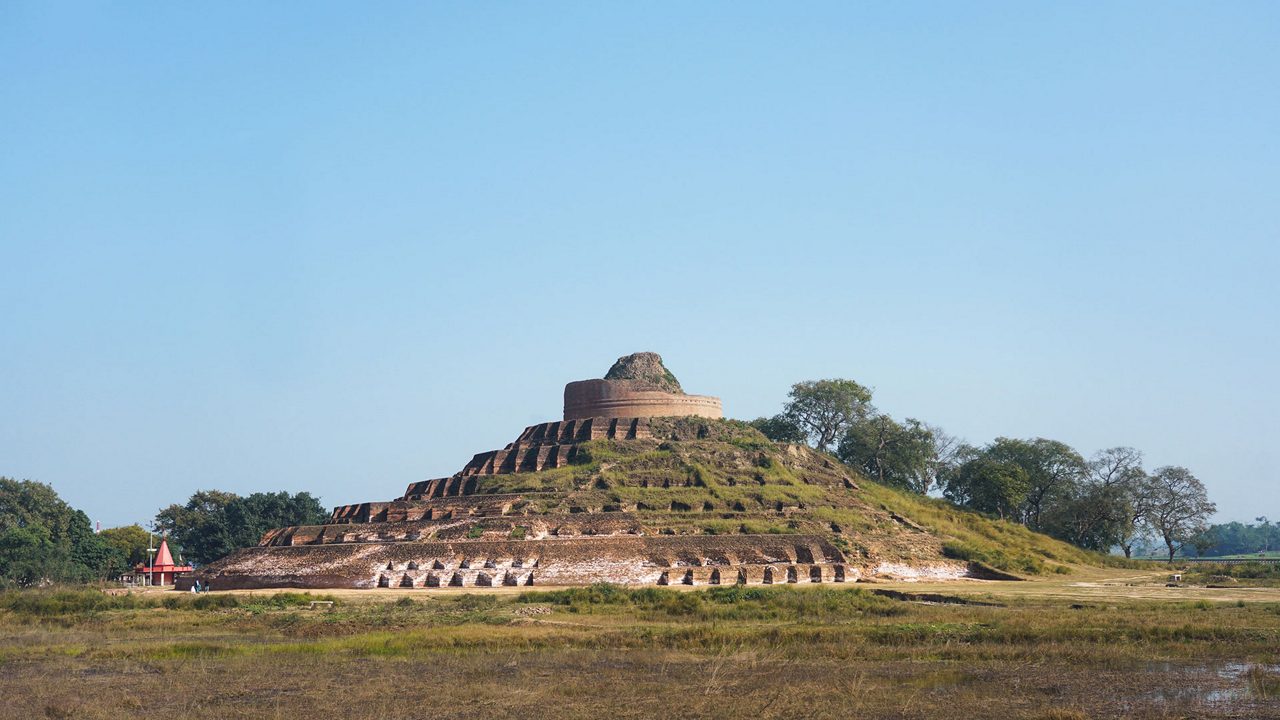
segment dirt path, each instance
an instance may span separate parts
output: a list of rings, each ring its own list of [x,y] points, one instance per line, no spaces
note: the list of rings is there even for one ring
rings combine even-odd
[[[1082,569],[1072,575],[1016,582],[969,580],[950,582],[883,582],[873,586],[919,592],[933,592],[963,596],[990,595],[997,598],[1048,598],[1068,600],[1107,601],[1149,600],[1232,602],[1280,602],[1280,588],[1233,587],[1229,588],[1167,587],[1169,574],[1167,570],[1155,572],[1136,572],[1132,570]]]

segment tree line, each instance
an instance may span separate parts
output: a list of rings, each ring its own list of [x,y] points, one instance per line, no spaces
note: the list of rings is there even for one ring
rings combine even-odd
[[[48,484],[0,476],[0,587],[24,587],[55,582],[84,582],[109,578],[126,568],[127,557],[94,532],[88,516],[64,502]]]
[[[292,495],[286,492],[256,493],[242,497],[233,493],[215,490],[201,490],[192,495],[184,505],[173,504],[159,511],[155,519],[156,528],[171,538],[190,560],[198,565],[210,563],[238,549],[255,545],[268,530],[285,526],[321,524],[328,514],[318,498],[305,491]]]
[[[1212,525],[1194,544],[1198,555],[1203,556],[1246,555],[1280,551],[1280,524],[1272,523],[1265,515],[1255,518],[1256,524],[1245,524],[1238,522]]]
[[[148,561],[154,535],[137,524],[94,531],[87,515],[64,502],[49,484],[0,477],[0,587],[29,587],[60,583],[79,583],[110,580]],[[156,536],[167,536],[174,558],[201,566],[240,548],[255,545],[266,531],[277,527],[321,523],[327,514],[318,499],[307,493],[256,493],[242,497],[230,492],[198,490],[184,505],[171,505],[158,512],[154,524]]]
[[[1216,511],[1201,481],[1183,466],[1165,466],[1145,471],[1141,452],[1131,447],[1112,447],[1086,457],[1063,442],[1042,438],[1021,439],[1000,437],[983,446],[969,445],[939,428],[909,417],[900,422],[873,407],[871,390],[852,380],[834,379],[794,383],[781,413],[751,423],[769,438],[780,442],[807,443],[820,452],[828,452],[880,483],[921,494],[938,494],[961,507],[1018,523],[1081,547],[1104,552],[1119,547],[1128,558],[1141,540],[1156,539],[1166,547],[1170,560],[1186,546],[1204,544],[1208,518]]]
[[[1202,554],[1222,555],[1280,549],[1280,527],[1259,516],[1257,526],[1231,523],[1209,527],[1207,520],[1216,510],[1201,481],[1185,468],[1171,465],[1145,471],[1140,451],[1127,447],[1106,448],[1087,458],[1063,442],[1042,438],[1021,439],[1000,437],[983,446],[970,445],[934,426],[909,417],[901,422],[873,407],[871,390],[849,379],[796,382],[781,413],[751,423],[765,435],[778,442],[807,443],[819,451],[830,453],[879,483],[926,495],[940,495],[958,506],[1018,523],[1082,547],[1105,552],[1118,547],[1129,557],[1136,545],[1150,541],[1163,543],[1171,561],[1184,547]],[[147,560],[151,535],[138,524],[93,532],[88,516],[61,500],[48,484],[0,477],[0,587],[111,579]],[[266,531],[279,527],[322,523],[328,513],[310,493],[256,493],[246,496],[215,490],[200,490],[185,502],[160,509],[155,518],[154,531],[167,537],[174,556],[201,566],[258,541]]]

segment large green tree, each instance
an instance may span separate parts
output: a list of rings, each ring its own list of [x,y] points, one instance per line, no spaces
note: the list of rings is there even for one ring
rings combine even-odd
[[[192,495],[184,505],[173,504],[159,511],[155,518],[155,527],[158,532],[168,536],[183,549],[186,560],[200,564],[206,563],[223,556],[236,548],[226,517],[226,506],[239,497],[234,493],[212,490],[199,490]]]
[[[1149,478],[1147,492],[1148,496],[1144,519],[1153,532],[1160,537],[1166,546],[1170,563],[1181,548],[1194,540],[1208,529],[1208,519],[1216,510],[1216,505],[1209,500],[1202,482],[1184,467],[1167,466],[1156,469]]]
[[[161,510],[156,517],[156,526],[160,531],[172,536],[183,549],[187,559],[198,564],[206,564],[222,557],[237,549],[257,544],[266,531],[278,527],[321,523],[326,517],[325,509],[315,497],[304,491],[293,495],[283,491],[274,493],[255,493],[244,498],[232,493],[213,490],[195,492],[185,505],[172,505]]]
[[[1123,489],[1089,484],[1081,484],[1062,496],[1048,509],[1042,530],[1048,534],[1083,548],[1104,552],[1125,540],[1124,523],[1132,511]]]
[[[984,455],[999,463],[1014,463],[1025,471],[1029,485],[1020,513],[1022,522],[1034,530],[1043,531],[1046,508],[1055,503],[1069,499],[1076,491],[1076,486],[1089,472],[1084,458],[1077,452],[1062,442],[1040,438],[1024,440],[999,437],[983,451]]]
[[[1088,462],[1085,476],[1073,483],[1068,483],[1045,510],[1044,530],[1054,536],[1085,548],[1101,551],[1120,545],[1129,554],[1146,506],[1144,493],[1146,476],[1142,469],[1142,456],[1136,449],[1125,447],[1114,447],[1097,452]]]
[[[150,533],[139,525],[131,525],[104,529],[98,534],[107,544],[116,549],[124,555],[128,564],[133,565],[146,562],[148,555],[147,551],[150,546],[151,538]]]
[[[898,423],[886,414],[878,413],[853,422],[841,440],[836,454],[844,463],[858,468],[878,482],[924,494],[930,489],[933,478],[936,443],[933,431],[917,420],[908,418],[904,423]]]
[[[786,443],[804,443],[807,439],[807,433],[785,414],[780,414],[770,417],[761,417],[754,420],[749,423],[772,441]]]
[[[869,389],[851,380],[834,379],[802,382],[793,385],[783,412],[751,423],[769,438],[781,442],[806,441],[821,452],[833,449],[839,458],[879,482],[925,494],[940,489],[944,496],[963,506],[1009,519],[1085,548],[1106,551],[1119,545],[1128,557],[1137,543],[1155,534],[1165,538],[1162,508],[1170,506],[1169,496],[1188,496],[1146,476],[1139,451],[1120,446],[1101,451],[1088,461],[1066,443],[1044,438],[1020,439],[1001,437],[978,449],[934,427],[910,418],[901,423],[873,408]],[[1180,546],[1195,537],[1201,546],[1220,552],[1219,547],[1280,547],[1280,529],[1259,516],[1260,530],[1226,526],[1201,534],[1175,528],[1174,539],[1165,543]]]
[[[806,433],[818,451],[827,451],[844,435],[855,421],[867,416],[871,410],[871,390],[854,381],[843,378],[801,382],[793,385],[789,394],[790,400],[786,405],[783,413],[789,421]]]
[[[49,485],[37,482],[0,477],[0,585],[28,586],[60,582],[82,582],[95,579],[105,579],[124,570],[126,558],[93,532],[88,516],[65,503]]]
[[[959,465],[955,472],[949,474],[943,495],[949,500],[963,507],[999,516],[1001,519],[1016,518],[1030,488],[1030,481],[1025,470],[1016,463],[998,461],[983,454]]]
[[[1247,554],[1259,552],[1263,553],[1280,548],[1280,524],[1273,523],[1265,516],[1256,517],[1257,525],[1234,522],[1213,525],[1208,529],[1207,534],[1211,543],[1202,554],[1213,555]]]

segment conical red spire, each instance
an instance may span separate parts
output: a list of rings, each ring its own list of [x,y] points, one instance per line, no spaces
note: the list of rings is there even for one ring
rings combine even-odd
[[[166,541],[163,537],[159,549],[154,561],[154,566],[159,567],[165,567],[174,565],[172,556],[168,547]]]

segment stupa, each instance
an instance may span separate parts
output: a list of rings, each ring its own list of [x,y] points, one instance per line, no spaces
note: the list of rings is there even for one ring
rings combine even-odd
[[[610,582],[629,585],[848,582],[887,572],[953,577],[965,574],[965,564],[942,558],[939,540],[910,522],[861,500],[852,470],[805,446],[772,443],[747,423],[723,419],[719,398],[686,394],[658,354],[645,352],[621,357],[603,378],[570,382],[565,389],[562,419],[529,426],[504,448],[478,453],[455,475],[411,483],[399,499],[339,506],[323,525],[278,528],[267,533],[258,546],[240,550],[199,570],[192,578],[218,589],[277,587],[320,588],[570,585]]]

